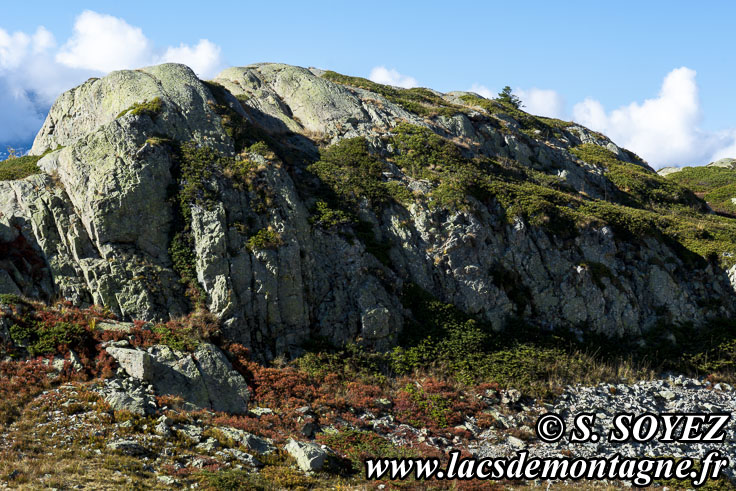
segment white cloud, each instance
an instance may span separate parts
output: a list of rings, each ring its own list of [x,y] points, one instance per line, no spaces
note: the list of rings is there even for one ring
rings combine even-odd
[[[372,69],[369,76],[369,79],[374,82],[383,84],[396,86],[406,88],[417,87],[418,83],[416,79],[412,77],[404,75],[393,69],[388,69],[383,66],[377,66]]]
[[[173,62],[186,64],[198,74],[205,76],[214,76],[222,66],[221,48],[208,40],[202,38],[197,45],[192,48],[189,45],[181,44],[177,47],[169,47],[161,58],[161,62]]]
[[[41,126],[45,117],[31,99],[22,91],[16,90],[8,84],[6,80],[0,79],[0,121],[0,141],[12,146],[24,142],[30,134],[34,134]],[[0,152],[5,152],[5,145],[0,148]]]
[[[717,150],[710,159],[710,161],[714,161],[723,158],[736,158],[736,130],[731,130],[721,134],[721,139],[725,141],[729,141],[732,143],[730,145],[724,146]]]
[[[524,105],[524,111],[536,115],[554,118],[563,118],[565,115],[565,100],[560,94],[553,90],[545,89],[532,88],[527,90],[523,89],[516,89],[512,92],[521,99]]]
[[[113,70],[134,68],[148,63],[153,57],[153,49],[150,42],[139,28],[131,26],[123,20],[109,15],[99,14],[89,10],[83,12],[76,20],[72,37],[67,41],[56,56],[58,62],[69,67],[86,69],[104,72],[108,72]]]
[[[175,62],[187,64],[201,77],[212,77],[223,65],[220,47],[203,38],[194,47],[186,44],[162,48],[156,47],[138,27],[132,26],[122,19],[88,10],[79,15],[75,22],[72,36],[59,48],[53,34],[43,27],[39,27],[33,34],[18,32],[10,33],[0,27],[0,119],[0,147],[6,144],[27,144],[39,129],[51,104],[60,93],[80,83],[91,76],[99,76],[112,70],[138,67],[166,62]]]
[[[710,162],[714,156],[736,151],[736,143],[733,132],[714,133],[702,131],[698,125],[701,119],[701,110],[696,81],[696,72],[686,67],[680,67],[672,71],[665,77],[658,96],[640,103],[635,102],[607,113],[601,103],[590,97],[574,106],[573,114],[576,121],[605,134],[617,143],[637,153],[656,167],[668,165],[699,164]]]
[[[53,34],[44,27],[40,26],[34,34],[32,38],[33,44],[33,53],[36,54],[42,53],[49,49],[54,47],[56,43]]]
[[[497,93],[483,85],[477,84],[473,84],[469,91],[490,99],[496,97]]]
[[[26,143],[29,139],[40,127],[45,117],[45,113],[58,91],[54,90],[50,93],[48,89],[67,77],[66,74],[47,68],[54,65],[53,60],[49,59],[49,52],[55,45],[53,35],[43,27],[39,27],[33,35],[20,32],[10,33],[0,28],[0,109],[0,143],[15,145]]]

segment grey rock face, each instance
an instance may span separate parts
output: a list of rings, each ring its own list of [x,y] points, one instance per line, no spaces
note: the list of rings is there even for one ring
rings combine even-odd
[[[147,351],[111,346],[106,347],[107,352],[116,360],[125,374],[130,377],[108,383],[109,389],[106,394],[106,398],[115,409],[125,409],[138,414],[150,414],[156,409],[151,395],[146,394],[142,386],[150,384],[152,391],[159,395],[171,395],[180,396],[191,409],[209,409],[236,414],[245,414],[250,396],[250,390],[241,375],[235,371],[223,353],[213,345],[204,343],[193,353],[184,353],[175,351],[164,345],[153,346]]]
[[[664,177],[673,173],[680,172],[682,169],[679,167],[664,167],[660,169],[657,172],[659,175]]]
[[[10,294],[21,295],[22,293],[17,284],[13,280],[8,272],[4,270],[0,270],[0,294]]]
[[[328,81],[303,68],[280,64],[259,64],[246,67],[235,67],[224,70],[214,79],[234,95],[248,97],[245,105],[270,118],[260,118],[263,126],[269,126],[268,120],[279,122],[282,128],[297,132],[310,132],[336,137],[365,136],[371,133],[372,127],[392,127],[401,119],[417,124],[425,125],[422,119],[387,100],[382,96],[359,89],[351,89]]]
[[[192,206],[190,223],[197,283],[205,293],[207,306],[222,322],[225,336],[248,347],[261,359],[299,353],[308,338],[321,335],[339,346],[356,340],[372,348],[388,349],[395,343],[408,315],[398,297],[405,283],[416,283],[439,299],[502,328],[510,316],[521,316],[549,327],[584,327],[613,336],[636,335],[663,318],[672,323],[736,315],[734,288],[728,274],[713,265],[693,270],[667,245],[654,239],[626,240],[604,226],[584,226],[576,238],[563,240],[518,218],[510,225],[497,205],[478,204],[473,211],[452,211],[421,202],[361,210],[360,217],[387,246],[388,265],[380,262],[360,240],[348,240],[336,230],[325,230],[312,224],[313,199],[300,190],[308,161],[283,162],[251,153],[246,156],[259,167],[258,186],[268,191],[268,206],[258,208],[257,191],[237,188],[215,175],[208,184],[216,191],[211,203]],[[51,151],[38,161],[43,174],[0,184],[0,244],[22,244],[22,257],[0,257],[0,291],[47,299],[61,296],[81,305],[103,304],[123,319],[164,320],[184,314],[191,308],[169,252],[176,215],[168,189],[176,182],[178,160],[164,140],[210,147],[228,157],[236,153],[235,143],[222,124],[212,86],[202,82],[186,67],[170,64],[133,71],[122,71],[88,82],[62,95],[52,108],[31,152],[36,155]],[[568,150],[582,143],[600,145],[629,163],[637,160],[603,136],[578,126],[567,126],[552,135],[531,139],[512,116],[480,114],[479,109],[465,105],[463,114],[424,119],[380,95],[327,81],[319,71],[276,64],[262,64],[224,70],[214,81],[226,89],[230,110],[300,155],[316,155],[316,141],[333,143],[361,135],[381,154],[381,138],[403,121],[422,126],[497,160],[510,159],[597,199],[604,197],[608,186],[603,167],[579,160]],[[192,357],[161,348],[151,351],[153,380],[162,394],[187,389],[187,400],[195,406],[243,412],[249,394],[219,352],[205,346]],[[280,235],[280,246],[254,251],[246,245],[250,235],[265,228]],[[410,178],[394,165],[388,178],[420,195],[429,193],[434,184]],[[119,114],[133,105],[158,98],[162,110],[154,115]],[[440,95],[451,104],[463,104],[462,92]],[[142,360],[130,375],[149,378]]]

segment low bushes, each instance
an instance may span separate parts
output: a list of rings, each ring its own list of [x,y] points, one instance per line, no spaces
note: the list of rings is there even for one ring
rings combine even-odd
[[[159,96],[149,101],[144,101],[139,103],[135,103],[117,115],[117,119],[128,114],[135,116],[147,116],[154,120],[158,116],[163,108],[163,102]]]
[[[247,246],[249,250],[256,251],[272,249],[276,249],[284,243],[280,235],[280,234],[270,229],[260,229],[252,236],[247,241]]]

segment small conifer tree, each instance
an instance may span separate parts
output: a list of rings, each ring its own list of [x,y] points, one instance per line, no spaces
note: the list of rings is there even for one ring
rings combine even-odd
[[[502,90],[498,95],[497,99],[502,102],[507,103],[511,105],[517,109],[523,108],[522,100],[517,96],[512,93],[511,87],[507,85]]]

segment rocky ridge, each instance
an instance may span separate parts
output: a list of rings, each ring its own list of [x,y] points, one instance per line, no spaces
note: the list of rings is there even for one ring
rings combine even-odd
[[[187,67],[171,64],[109,74],[65,93],[54,105],[32,148],[40,173],[0,184],[0,322],[2,391],[13,404],[1,401],[0,483],[14,485],[33,475],[49,486],[68,486],[54,469],[76,452],[88,459],[84,474],[93,488],[111,477],[117,486],[315,486],[340,478],[362,487],[357,471],[364,455],[441,456],[456,448],[478,456],[507,455],[524,448],[536,455],[652,454],[703,457],[706,445],[583,444],[572,448],[536,441],[533,424],[542,412],[598,411],[601,433],[615,411],[733,411],[733,387],[681,375],[639,382],[568,387],[559,398],[532,398],[514,370],[518,363],[546,384],[547,367],[524,363],[537,356],[584,371],[602,360],[568,352],[503,345],[469,363],[495,361],[504,386],[474,380],[448,383],[390,365],[391,379],[379,360],[410,364],[411,357],[429,357],[429,367],[441,369],[440,350],[387,351],[416,329],[429,331],[433,317],[448,323],[451,349],[486,348],[488,330],[509,338],[530,327],[540,341],[567,332],[580,339],[601,333],[623,346],[645,345],[658,351],[687,345],[689,333],[673,327],[702,327],[734,314],[736,226],[731,215],[673,172],[664,180],[636,156],[597,133],[571,123],[532,116],[511,106],[470,93],[395,88],[320,70],[268,63],[227,69],[211,82],[200,81]],[[719,339],[701,351],[680,350],[698,370],[709,373],[730,367],[730,338]],[[311,342],[347,351],[301,357]],[[373,371],[352,378],[353,363],[366,363]],[[731,172],[730,163],[720,162],[707,172]]]
[[[61,296],[79,305],[102,304],[123,319],[161,320],[182,315],[193,308],[184,293],[187,288],[199,291],[207,308],[221,319],[227,336],[269,360],[281,354],[300,354],[303,342],[318,335],[339,346],[354,340],[382,350],[394,345],[409,314],[398,298],[404,285],[413,284],[502,330],[510,318],[520,317],[540,326],[573,328],[616,336],[637,337],[658,322],[701,322],[735,313],[733,287],[727,271],[730,251],[709,262],[698,259],[687,248],[656,233],[628,236],[599,204],[609,202],[646,209],[646,204],[631,206],[633,191],[614,179],[613,167],[594,156],[601,152],[617,166],[658,188],[664,186],[644,162],[599,134],[573,124],[537,118],[463,91],[443,94],[423,89],[403,91],[319,70],[270,63],[226,69],[211,82],[202,82],[185,66],[168,64],[94,78],[58,98],[31,149],[43,173],[18,181],[0,182],[0,241],[24,247],[23,257],[7,257],[0,265],[0,291],[45,299]],[[547,184],[527,192],[554,192],[537,208],[527,209],[516,187],[510,204],[496,191],[481,199],[467,195],[462,206],[437,205],[433,196],[443,190],[441,181],[424,178],[397,162],[409,155],[396,148],[403,130],[425,139],[438,137],[462,154],[461,162],[492,160],[496,172],[517,172]],[[314,212],[326,183],[309,170],[324,149],[352,139],[363,138],[382,166],[378,184],[403,196],[379,207],[360,196],[352,210],[360,225],[319,226]],[[556,201],[570,195],[571,206],[598,207],[594,218],[578,220],[574,233],[561,233],[547,224],[568,211]],[[245,184],[230,176],[215,166],[219,158],[251,165]],[[182,177],[182,148],[209,161],[196,175]],[[706,206],[684,190],[676,189],[674,199],[698,209]],[[253,152],[249,144],[265,139],[271,149]],[[185,250],[175,249],[178,232],[185,238]],[[192,189],[194,178],[203,180],[201,189]],[[194,259],[183,265],[179,252]]]

